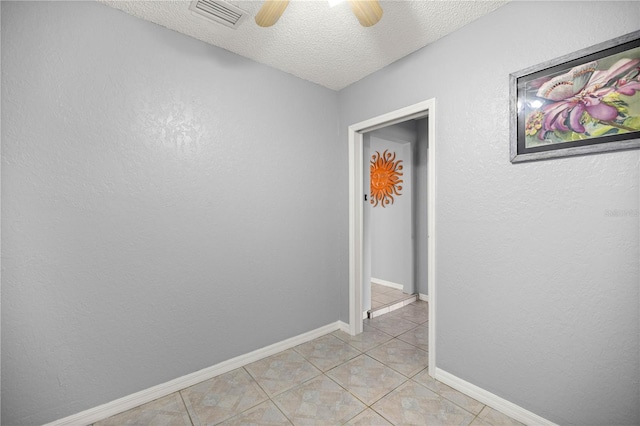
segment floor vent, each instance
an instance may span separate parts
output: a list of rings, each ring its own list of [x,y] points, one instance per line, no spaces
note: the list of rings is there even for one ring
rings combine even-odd
[[[193,12],[210,20],[232,28],[236,28],[247,14],[247,12],[237,7],[223,1],[217,0],[196,0],[191,2],[189,9]]]

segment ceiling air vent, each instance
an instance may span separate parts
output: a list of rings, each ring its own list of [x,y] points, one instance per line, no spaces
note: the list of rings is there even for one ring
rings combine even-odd
[[[223,1],[217,0],[196,0],[191,2],[189,9],[193,12],[208,19],[232,28],[236,28],[240,24],[247,12]]]

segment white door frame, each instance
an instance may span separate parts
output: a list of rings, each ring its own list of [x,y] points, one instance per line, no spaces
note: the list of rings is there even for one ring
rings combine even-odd
[[[428,162],[427,203],[428,255],[427,264],[429,315],[428,329],[429,349],[429,375],[435,376],[436,342],[436,281],[435,264],[436,254],[435,210],[436,192],[436,166],[435,98],[434,98],[348,126],[349,160],[349,322],[350,335],[360,334],[363,329],[362,317],[363,307],[362,293],[363,285],[363,171],[363,133],[412,119],[428,117]]]

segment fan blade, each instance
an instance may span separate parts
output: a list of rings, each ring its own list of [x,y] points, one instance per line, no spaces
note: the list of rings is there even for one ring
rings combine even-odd
[[[264,27],[269,27],[275,24],[283,13],[289,3],[289,0],[265,0],[263,5],[255,17],[255,21],[259,26]]]
[[[382,18],[383,12],[382,8],[377,0],[349,0],[349,3],[353,12],[362,26],[367,27],[373,26],[375,24]]]

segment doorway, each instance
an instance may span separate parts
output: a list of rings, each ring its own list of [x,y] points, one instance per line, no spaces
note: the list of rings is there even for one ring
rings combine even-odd
[[[363,273],[363,317],[374,318],[416,301],[420,293],[427,295],[426,259],[427,251],[427,211],[427,118],[417,118],[393,124],[376,130],[363,133],[363,184],[365,191],[363,205],[363,217],[364,223],[363,240],[364,244]]]
[[[363,328],[362,319],[364,286],[369,284],[365,278],[365,247],[364,212],[362,196],[365,192],[364,145],[364,134],[410,120],[424,119],[428,144],[427,177],[427,257],[426,264],[427,286],[427,295],[429,303],[429,373],[432,377],[435,373],[436,335],[435,323],[436,313],[435,250],[435,203],[436,197],[435,166],[436,162],[435,145],[435,99],[431,99],[352,125],[348,127],[349,141],[349,183],[350,205],[349,214],[350,242],[349,319],[350,334],[355,335],[361,333]]]

